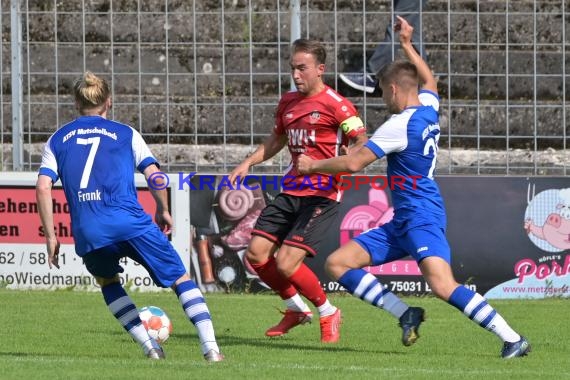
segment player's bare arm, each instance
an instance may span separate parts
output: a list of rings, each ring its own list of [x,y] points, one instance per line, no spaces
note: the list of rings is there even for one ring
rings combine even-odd
[[[171,234],[173,226],[173,221],[171,216],[169,212],[168,203],[168,197],[166,189],[159,190],[152,187],[148,187],[155,201],[157,207],[155,215],[155,222],[165,234]],[[159,171],[159,169],[155,164],[151,164],[145,169],[143,173],[147,181],[152,174]]]
[[[259,145],[257,149],[237,166],[230,174],[229,178],[231,183],[234,185],[238,177],[243,178],[249,173],[249,168],[254,165],[258,164],[267,160],[274,156],[283,149],[287,142],[287,137],[284,135],[277,135],[273,130],[271,135],[267,137],[263,143]]]
[[[363,133],[356,136],[350,140],[350,144],[347,148],[344,154],[348,154],[353,153],[361,149],[368,140],[367,134]]]
[[[303,154],[300,155],[297,162],[297,168],[300,173],[303,174],[315,173],[336,174],[344,172],[353,173],[358,172],[377,159],[377,156],[369,149],[363,146],[362,148],[347,155],[323,160],[314,160]]]
[[[437,94],[437,83],[433,75],[431,70],[427,64],[413,47],[412,42],[413,27],[403,18],[397,15],[397,20],[394,26],[394,31],[399,33],[400,44],[407,58],[416,66],[422,85],[422,89],[428,90]]]
[[[59,269],[59,252],[60,244],[55,234],[53,218],[52,189],[53,184],[51,177],[44,175],[39,175],[36,185],[36,198],[38,205],[38,209],[44,232],[46,239],[46,247],[48,254],[48,264],[50,269],[54,266]]]

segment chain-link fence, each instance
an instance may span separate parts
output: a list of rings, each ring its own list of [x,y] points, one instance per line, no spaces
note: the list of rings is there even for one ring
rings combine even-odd
[[[76,116],[70,88],[83,71],[90,70],[110,80],[114,105],[110,116],[139,130],[163,163],[164,170],[181,170],[227,172],[267,135],[273,126],[273,110],[281,94],[290,89],[288,58],[293,26],[300,24],[300,36],[323,40],[328,52],[326,82],[357,104],[370,133],[388,117],[380,96],[351,89],[338,79],[339,73],[365,70],[367,57],[385,40],[385,32],[393,17],[393,0],[149,0],[2,0],[1,9],[2,47],[0,51],[0,118],[1,170],[37,170],[42,144],[53,131]],[[564,0],[519,1],[429,0],[421,11],[421,42],[428,54],[428,62],[439,79],[442,133],[438,169],[439,174],[567,175],[568,170],[567,59],[568,6]],[[257,171],[280,172],[289,162],[284,153]],[[379,165],[367,170],[382,170]]]

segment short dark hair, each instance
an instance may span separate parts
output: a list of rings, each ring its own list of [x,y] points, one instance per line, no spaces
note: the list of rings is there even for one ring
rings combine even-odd
[[[305,39],[301,38],[294,41],[292,45],[292,53],[303,52],[310,54],[314,56],[318,64],[324,64],[326,60],[326,51],[323,45],[320,41],[314,40]]]
[[[403,87],[414,86],[417,88],[419,84],[419,78],[418,71],[415,65],[409,61],[399,59],[385,66],[378,72],[376,76],[381,84],[394,83]]]

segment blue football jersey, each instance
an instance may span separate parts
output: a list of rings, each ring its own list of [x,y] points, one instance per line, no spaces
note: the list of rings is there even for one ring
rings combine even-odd
[[[421,106],[407,108],[399,114],[394,115],[377,129],[365,146],[372,150],[378,158],[387,156],[387,174],[391,192],[394,209],[394,223],[397,228],[406,229],[422,225],[435,225],[445,229],[446,225],[446,216],[444,204],[437,184],[434,179],[440,129],[438,118],[439,100],[438,95],[422,89],[419,94]]]
[[[95,249],[138,236],[146,232],[152,225],[152,218],[145,213],[138,201],[134,178],[135,168],[142,172],[151,164],[158,164],[140,134],[131,127],[99,116],[82,116],[58,129],[49,139],[44,149],[39,174],[49,176],[54,183],[60,178],[70,208],[72,229],[77,255],[82,256]]]

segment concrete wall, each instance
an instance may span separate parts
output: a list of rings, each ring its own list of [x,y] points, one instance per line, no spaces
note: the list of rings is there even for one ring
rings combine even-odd
[[[192,25],[192,1],[169,1],[169,41],[186,44],[169,48],[170,110],[168,116],[161,107],[146,106],[139,111],[139,66],[145,72],[165,73],[164,54],[165,18],[141,16],[140,41],[145,42],[139,54],[134,44],[139,38],[136,13],[121,14],[138,10],[136,1],[114,0],[113,36],[110,32],[108,16],[86,16],[85,31],[87,69],[109,74],[110,40],[115,44],[113,56],[115,111],[118,119],[141,128],[150,143],[164,143],[167,124],[171,143],[250,143],[259,141],[273,124],[273,108],[282,92],[288,90],[289,18],[282,13],[278,24],[277,12],[257,13],[251,20],[253,27],[249,30],[247,17],[241,13],[247,5],[245,1],[224,1],[224,29],[222,33],[220,12],[201,13]],[[538,149],[564,147],[562,136],[568,135],[569,112],[563,113],[562,101],[570,96],[570,86],[563,86],[563,67],[568,72],[568,58],[562,43],[561,1],[509,1],[508,32],[504,1],[428,0],[423,23],[424,40],[429,56],[428,61],[438,75],[442,107],[443,145],[452,140],[451,147],[508,148],[535,148],[538,140]],[[29,21],[29,51],[24,53],[24,62],[30,56],[30,70],[41,73],[55,69],[55,59],[52,44],[57,29],[59,76],[35,75],[24,80],[36,105],[30,113],[24,112],[31,142],[42,142],[56,125],[74,116],[70,91],[73,81],[83,69],[84,47],[73,43],[82,43],[82,22],[77,13],[81,1],[59,2],[57,20],[51,15],[53,3],[39,2],[32,10],[49,12],[31,14]],[[370,132],[387,117],[380,98],[364,98],[337,81],[337,73],[362,67],[362,28],[366,29],[365,53],[369,55],[382,38],[390,15],[373,13],[389,11],[390,0],[366,1],[366,19],[362,21],[362,2],[337,0],[337,23],[333,18],[334,1],[310,0],[309,35],[325,41],[330,55],[326,82],[351,98],[361,109],[365,108]],[[140,92],[147,103],[165,102],[165,77],[161,77],[159,86],[145,75],[140,84]],[[3,72],[10,71],[9,22],[3,14]],[[146,12],[164,12],[164,0],[143,0],[140,9]],[[5,143],[10,141],[10,104],[4,103],[2,129]],[[220,0],[196,0],[197,11],[219,11]],[[275,0],[252,1],[255,11],[276,9]],[[89,2],[92,11],[109,11],[110,1]],[[6,101],[11,91],[9,77],[5,77],[2,90]],[[307,23],[306,5],[303,0],[302,27],[305,35]],[[250,31],[255,43],[267,42],[266,46],[248,44]],[[282,12],[287,10],[289,1],[281,0],[279,5]],[[191,45],[195,37],[199,39],[200,46]],[[55,93],[61,103],[55,110]],[[222,87],[222,70],[226,80]],[[193,36],[195,27],[200,36]],[[147,43],[158,42],[155,48]],[[250,101],[260,106],[250,107]]]

